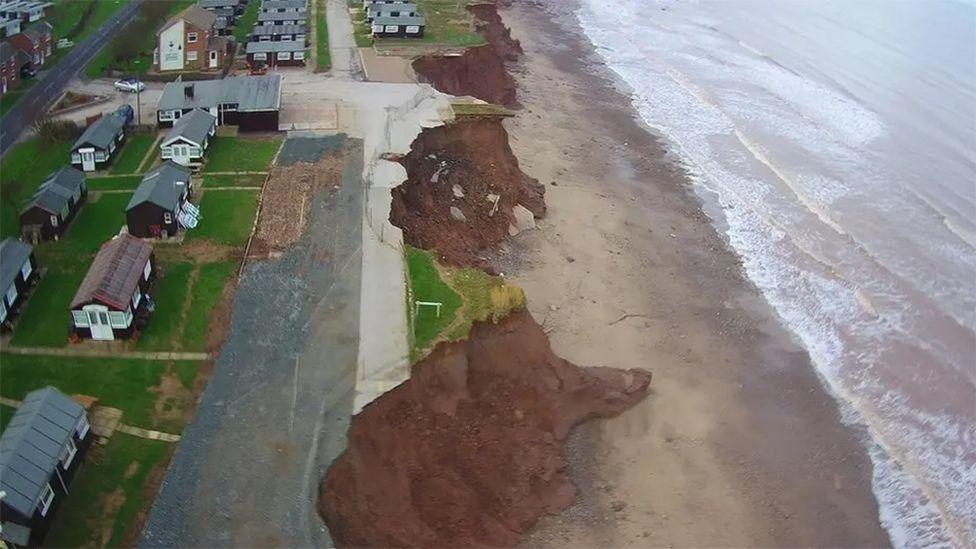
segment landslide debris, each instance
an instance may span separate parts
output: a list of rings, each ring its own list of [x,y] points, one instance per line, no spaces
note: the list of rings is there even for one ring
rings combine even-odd
[[[639,369],[580,368],[554,355],[544,332],[527,312],[517,312],[497,323],[476,323],[467,341],[442,344],[415,365],[410,380],[380,397],[352,419],[347,450],[333,463],[320,487],[319,510],[339,547],[417,547],[512,546],[542,515],[561,511],[573,503],[576,491],[568,476],[562,445],[571,427],[590,418],[617,415],[646,396],[651,374]]]
[[[521,205],[536,218],[545,216],[544,186],[522,172],[508,142],[508,135],[500,120],[491,118],[464,119],[440,127],[424,129],[412,144],[411,152],[400,160],[407,172],[407,180],[392,191],[391,222],[402,229],[406,243],[418,248],[436,250],[447,264],[490,269],[483,256],[509,235],[510,230],[525,227],[524,216],[516,217],[517,206]]]
[[[493,103],[511,106],[516,105],[516,82],[505,66],[505,61],[514,62],[523,52],[518,41],[512,38],[509,29],[502,23],[495,4],[485,3],[466,7],[474,15],[477,32],[486,39],[487,45],[465,49],[462,53],[453,55],[429,55],[418,57],[412,64],[414,71],[425,81],[441,92],[456,95],[469,95]]]

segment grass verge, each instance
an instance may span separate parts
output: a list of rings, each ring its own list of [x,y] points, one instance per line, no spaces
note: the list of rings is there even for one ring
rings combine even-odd
[[[281,139],[252,139],[236,137],[216,136],[207,151],[207,160],[203,173],[222,172],[232,172],[267,171],[281,143]]]
[[[461,303],[461,297],[440,278],[433,256],[430,252],[407,246],[406,254],[410,285],[410,294],[413,298],[408,301],[408,307],[414,308],[416,312],[413,316],[413,333],[411,353],[419,355],[424,349],[428,348],[441,333],[454,322],[455,314]],[[439,313],[434,307],[421,307],[417,311],[415,301],[442,303]]]
[[[248,35],[256,22],[259,10],[260,0],[249,0],[244,12],[234,25],[233,34],[238,44],[245,44]]]
[[[126,175],[117,177],[94,177],[86,178],[86,182],[90,191],[113,190],[134,190],[140,183],[142,179],[143,175]]]
[[[0,225],[0,236],[20,236],[19,218],[19,207],[31,197],[42,180],[68,162],[72,142],[65,141],[47,144],[35,138],[23,141],[15,145],[3,159],[0,165]]]
[[[322,71],[330,70],[332,64],[328,38],[328,29],[326,17],[326,4],[324,0],[316,0],[318,3],[317,7],[316,22],[317,55],[316,60],[317,70]]]
[[[139,350],[178,350],[179,338],[182,332],[184,304],[188,295],[191,275],[195,265],[189,263],[174,263],[159,267],[157,281],[152,293],[156,306],[149,323],[142,331],[136,346]]]
[[[141,135],[130,135],[119,157],[109,171],[113,174],[132,174],[139,173],[139,167],[155,140],[155,136],[151,135],[139,134]]]

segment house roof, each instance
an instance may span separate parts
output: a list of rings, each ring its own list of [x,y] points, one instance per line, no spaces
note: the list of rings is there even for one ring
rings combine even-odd
[[[271,21],[294,20],[302,21],[306,20],[307,14],[306,12],[262,12],[258,14],[257,20],[258,22]]]
[[[126,117],[121,112],[116,111],[103,116],[88,126],[82,134],[75,142],[72,147],[72,151],[87,144],[106,150],[126,124]]]
[[[239,112],[247,112],[277,110],[280,106],[282,78],[280,74],[239,76],[215,80],[173,82],[166,85],[157,105],[158,110],[188,109],[197,108],[209,109],[224,103],[237,103]],[[186,97],[186,87],[193,87],[193,97]]]
[[[247,43],[246,50],[246,54],[270,52],[283,52],[302,51],[306,49],[304,41],[282,40],[284,41],[253,41]]]
[[[172,17],[157,31],[157,35],[174,24],[176,21],[183,20],[198,28],[207,29],[212,28],[216,20],[216,15],[197,4],[189,6]]]
[[[6,292],[16,279],[23,265],[28,259],[33,251],[32,246],[19,240],[9,237],[0,242],[0,292]]]
[[[3,502],[21,514],[30,517],[54,471],[62,453],[80,419],[85,413],[84,409],[65,394],[51,386],[28,393],[0,437],[0,486],[6,493]]]
[[[152,251],[151,245],[129,234],[122,234],[103,244],[96,256],[71,303],[70,308],[73,309],[96,300],[120,310],[125,310],[129,301],[134,294]]]
[[[374,17],[381,13],[387,13],[395,11],[402,12],[416,13],[419,11],[416,5],[412,3],[386,4],[385,3],[374,3],[367,7],[367,13],[369,17]]]
[[[207,112],[200,109],[194,109],[188,113],[182,115],[169,131],[163,140],[162,145],[166,145],[176,139],[181,138],[198,145],[202,145],[206,137],[216,124],[216,117]]]
[[[235,8],[238,4],[238,0],[199,0],[198,5],[206,9],[210,8],[217,9],[223,7],[228,7]]]
[[[283,9],[307,8],[307,0],[263,0],[260,7],[263,9]]]
[[[0,60],[5,61],[16,55],[19,50],[13,46],[10,42],[5,40],[2,42],[0,42]]]
[[[158,167],[146,174],[132,196],[126,209],[129,210],[145,202],[149,202],[171,211],[178,211],[180,203],[191,177],[191,170],[168,159]]]
[[[30,209],[36,206],[52,214],[59,214],[68,203],[69,199],[83,187],[85,180],[84,173],[70,166],[64,166],[57,171],[49,175],[38,187],[31,199],[23,209],[22,212]]]
[[[255,25],[250,33],[255,36],[270,35],[295,34],[306,34],[306,24],[297,24],[295,25]]]
[[[426,26],[426,20],[423,16],[417,15],[419,16],[398,16],[394,17],[390,16],[381,16],[373,18],[373,25],[403,25]]]

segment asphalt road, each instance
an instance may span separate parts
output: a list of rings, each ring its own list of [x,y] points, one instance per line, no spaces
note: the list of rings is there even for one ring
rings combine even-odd
[[[354,401],[358,347],[363,193],[361,141],[354,140],[338,191],[324,190],[311,199],[306,228],[300,240],[279,257],[249,263],[239,284],[229,332],[191,424],[186,429],[149,514],[140,547],[319,547],[332,545],[326,527],[315,511],[319,481],[335,457],[344,450]],[[278,164],[313,160],[342,139],[332,137],[317,139],[288,139],[279,156]]]
[[[136,15],[139,5],[145,0],[132,0],[115,13],[98,29],[94,33],[75,45],[56,65],[47,71],[43,78],[0,119],[0,155],[4,154],[19,138],[22,133],[43,111],[46,106],[57,98],[67,85],[114,36],[118,30]]]

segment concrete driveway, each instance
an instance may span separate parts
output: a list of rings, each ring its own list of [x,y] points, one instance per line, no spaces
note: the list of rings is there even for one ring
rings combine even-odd
[[[160,489],[146,525],[141,545],[147,547],[303,547],[332,545],[324,524],[315,511],[318,482],[331,462],[346,447],[346,434],[353,406],[358,347],[363,185],[362,141],[353,140],[355,149],[349,156],[338,192],[325,191],[312,198],[307,226],[302,238],[279,258],[249,263],[237,291],[230,331],[192,423],[188,427]],[[289,158],[285,153],[296,139],[288,138],[280,158]]]
[[[87,117],[113,112],[123,104],[128,104],[138,113],[136,106],[137,94],[120,92],[114,88],[114,80],[108,79],[98,79],[85,82],[75,78],[68,85],[66,89],[75,92],[109,97],[108,101],[59,115],[58,119],[70,120],[83,125]],[[165,83],[159,82],[145,82],[146,89],[138,95],[141,114],[142,124],[150,124],[155,123],[155,109],[162,92]]]

